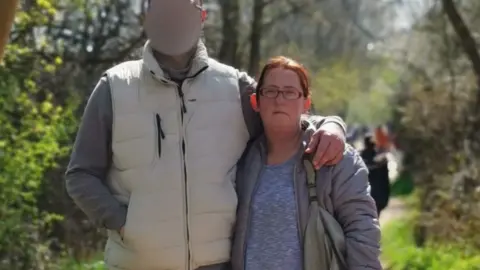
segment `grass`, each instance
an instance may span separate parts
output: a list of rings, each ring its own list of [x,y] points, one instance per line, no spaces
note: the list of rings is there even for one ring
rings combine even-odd
[[[80,262],[73,260],[66,260],[61,262],[59,268],[57,269],[66,270],[107,270],[107,269],[101,257],[99,255],[99,257],[92,260],[93,261],[85,262]]]
[[[396,270],[480,270],[480,253],[471,252],[465,248],[430,244],[425,247],[421,248],[416,247],[413,237],[413,220],[409,218],[390,222],[382,230],[382,248],[383,250],[382,259],[388,267],[385,269]]]

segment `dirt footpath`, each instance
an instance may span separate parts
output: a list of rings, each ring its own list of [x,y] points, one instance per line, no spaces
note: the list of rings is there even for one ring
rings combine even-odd
[[[387,207],[382,212],[380,218],[380,224],[382,227],[387,223],[393,220],[398,219],[403,217],[405,212],[406,212],[406,208],[405,204],[401,199],[395,198],[391,198]]]

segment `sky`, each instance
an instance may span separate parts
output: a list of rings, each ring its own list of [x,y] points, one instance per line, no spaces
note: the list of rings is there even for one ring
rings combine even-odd
[[[409,29],[415,21],[417,19],[423,15],[428,9],[433,4],[434,0],[398,0],[399,3],[396,6],[397,16],[395,24],[397,29]],[[385,1],[392,1],[390,0],[382,0]]]

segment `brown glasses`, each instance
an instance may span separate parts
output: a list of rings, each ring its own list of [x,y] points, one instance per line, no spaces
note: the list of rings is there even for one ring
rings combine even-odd
[[[274,99],[276,98],[281,94],[285,100],[295,100],[300,98],[304,95],[301,92],[295,89],[291,89],[281,90],[274,88],[261,88],[260,91],[260,95],[264,97]]]

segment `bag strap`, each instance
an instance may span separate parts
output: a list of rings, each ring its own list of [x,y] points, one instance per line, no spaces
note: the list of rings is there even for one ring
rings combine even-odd
[[[309,203],[316,201],[319,205],[320,207],[324,208],[324,206],[322,202],[318,200],[317,187],[316,176],[316,172],[311,160],[308,156],[304,156],[303,162],[307,177],[307,183],[309,198]]]
[[[304,157],[303,161],[304,167],[306,171],[307,177],[307,184],[309,195],[309,203],[316,202],[320,208],[326,210],[322,202],[318,200],[316,185],[316,171],[311,161],[308,157]],[[348,269],[345,259],[344,255],[336,248],[333,248],[333,252],[339,264],[340,269]],[[325,216],[324,218],[321,213],[320,216],[324,225],[326,234],[329,242],[334,247],[337,245],[332,237],[332,233],[329,228],[325,222]]]

